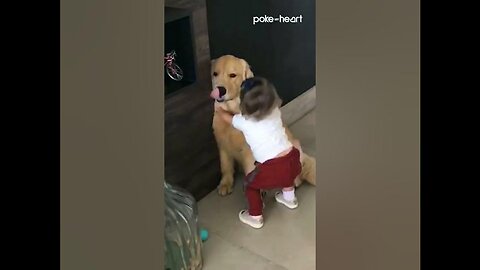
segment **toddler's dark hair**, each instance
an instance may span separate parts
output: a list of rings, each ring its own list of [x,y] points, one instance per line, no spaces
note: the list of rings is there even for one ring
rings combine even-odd
[[[257,120],[262,120],[267,116],[276,108],[281,106],[282,102],[278,95],[274,86],[265,78],[256,76],[256,77],[249,78],[244,81],[241,86],[240,97],[241,102],[240,105],[240,112],[248,118],[252,117]]]

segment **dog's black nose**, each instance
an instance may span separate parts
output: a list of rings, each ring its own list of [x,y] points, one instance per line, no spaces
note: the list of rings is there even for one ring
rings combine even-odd
[[[219,90],[219,97],[223,97],[226,93],[226,88],[223,87],[223,86],[219,86],[217,87]]]

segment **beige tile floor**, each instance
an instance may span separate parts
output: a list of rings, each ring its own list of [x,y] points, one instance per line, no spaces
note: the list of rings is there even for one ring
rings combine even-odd
[[[272,191],[267,194],[266,205],[264,212],[265,223],[263,228],[258,230],[249,227],[238,220],[238,212],[246,206],[246,202],[243,196],[242,187],[242,175],[237,175],[234,192],[230,196],[220,197],[214,190],[199,202],[199,225],[209,231],[209,239],[205,242],[203,247],[204,265],[203,270],[275,270],[279,269],[298,270],[306,270],[315,269],[315,187],[305,183],[299,187],[296,193],[299,201],[299,208],[291,210],[275,202]],[[301,141],[303,150],[313,157],[315,153],[314,112],[313,110],[290,126],[293,133]]]

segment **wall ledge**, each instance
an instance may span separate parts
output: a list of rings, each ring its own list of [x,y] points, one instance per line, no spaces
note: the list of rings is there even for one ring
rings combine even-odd
[[[316,102],[316,86],[314,86],[291,101],[280,108],[282,114],[282,118],[284,122],[288,126],[292,124],[301,118],[309,112],[315,108]]]

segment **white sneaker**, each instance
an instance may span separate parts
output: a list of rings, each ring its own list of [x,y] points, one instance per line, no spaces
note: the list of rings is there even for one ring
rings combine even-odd
[[[292,201],[288,201],[283,197],[283,193],[280,191],[276,193],[275,196],[276,201],[282,204],[291,209],[294,209],[298,207],[298,202],[296,196]]]
[[[249,215],[249,214],[247,210],[242,210],[241,212],[240,210],[239,217],[240,221],[254,228],[258,229],[263,227],[263,217],[259,218],[261,219],[256,219]]]

